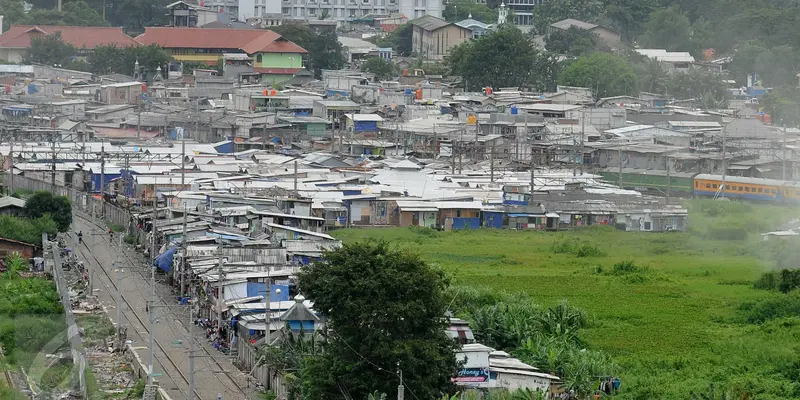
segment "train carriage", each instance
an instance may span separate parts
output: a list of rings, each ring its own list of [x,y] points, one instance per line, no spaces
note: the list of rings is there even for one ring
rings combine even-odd
[[[725,184],[724,193],[726,198],[734,198],[774,202],[783,202],[784,198],[784,187],[788,182],[779,180],[744,177],[732,176],[725,176]],[[714,197],[721,194],[720,188],[722,187],[722,175],[699,174],[694,177],[693,184],[693,194],[697,196]]]

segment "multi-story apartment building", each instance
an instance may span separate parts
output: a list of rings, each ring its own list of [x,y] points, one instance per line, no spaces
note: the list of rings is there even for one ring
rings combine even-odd
[[[506,5],[512,13],[510,22],[516,25],[524,27],[531,27],[534,25],[533,12],[533,8],[538,5],[545,3],[548,0],[505,0]]]
[[[316,20],[327,14],[326,20],[336,21],[340,25],[354,18],[358,18],[368,15],[405,15],[408,20],[415,19],[428,14],[440,18],[443,10],[443,0],[205,0],[206,7],[221,8],[238,16],[239,21],[245,21],[249,18],[260,18],[264,15],[282,15],[284,20]]]

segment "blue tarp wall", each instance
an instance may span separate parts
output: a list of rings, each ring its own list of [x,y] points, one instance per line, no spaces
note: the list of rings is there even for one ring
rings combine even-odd
[[[94,193],[99,193],[101,186],[101,173],[93,173],[91,176],[91,191]],[[104,175],[105,187],[108,188],[111,181],[118,178],[122,177],[121,171],[113,173],[108,173],[108,172]]]
[[[279,301],[289,301],[289,285],[272,284],[271,286],[270,301],[274,302]],[[247,282],[247,297],[258,296],[263,297],[267,289],[266,287],[266,283],[260,282]],[[280,293],[277,293],[277,289],[280,289]]]
[[[459,229],[480,229],[480,218],[453,218],[452,229],[456,230]]]
[[[355,121],[355,132],[376,132],[379,130],[377,126],[377,121]]]
[[[168,248],[165,252],[161,254],[154,260],[153,265],[166,272],[170,272],[172,267],[174,254],[178,251],[176,246],[171,246],[173,247]]]
[[[234,143],[233,141],[229,141],[227,142],[214,147],[217,151],[219,153],[229,154],[234,152],[235,148],[234,147]]]
[[[487,227],[492,228],[502,228],[503,220],[503,212],[483,212],[483,221],[485,222]]]

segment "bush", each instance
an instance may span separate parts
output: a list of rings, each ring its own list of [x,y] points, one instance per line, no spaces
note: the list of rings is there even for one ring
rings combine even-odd
[[[800,293],[793,292],[787,296],[776,296],[757,302],[748,302],[741,305],[740,309],[746,322],[753,324],[759,324],[776,319],[788,317],[797,317],[800,313]]]
[[[135,245],[136,243],[136,237],[132,235],[126,235],[123,239],[123,241],[127,244],[131,245]]]
[[[551,249],[555,254],[571,254],[580,257],[602,257],[606,256],[606,253],[598,247],[588,243],[583,243],[576,239],[574,240],[567,240],[559,242],[553,245]]]
[[[707,236],[709,239],[718,240],[735,240],[742,241],[747,239],[748,235],[748,231],[743,227],[721,226],[713,225],[708,228]]]
[[[48,215],[35,219],[22,218],[0,215],[0,237],[38,245],[42,246],[42,232],[51,235],[58,233],[58,228],[56,223]]]
[[[784,269],[778,272],[773,271],[765,273],[757,280],[753,283],[753,287],[757,289],[768,290],[779,290],[783,293],[788,293],[800,287],[800,270]]]

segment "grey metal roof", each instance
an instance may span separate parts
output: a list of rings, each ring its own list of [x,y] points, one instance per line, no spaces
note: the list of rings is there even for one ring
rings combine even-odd
[[[563,30],[567,30],[571,27],[574,26],[580,29],[586,30],[590,30],[595,28],[600,25],[593,24],[578,20],[574,19],[566,19],[550,24],[551,27]]]
[[[446,21],[431,15],[425,15],[421,17],[414,20],[410,21],[411,24],[422,28],[429,31],[436,30],[451,24]]]

